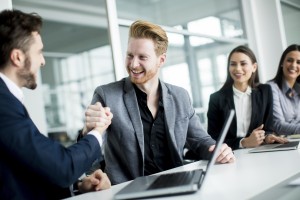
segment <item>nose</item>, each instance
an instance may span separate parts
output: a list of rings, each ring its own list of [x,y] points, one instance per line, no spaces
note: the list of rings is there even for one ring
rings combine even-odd
[[[297,60],[295,60],[292,62],[292,66],[296,66],[295,67],[298,65]]]
[[[46,62],[44,56],[42,54],[42,58],[41,67],[45,66]]]
[[[239,64],[238,63],[235,67],[235,71],[236,70],[238,71],[242,69],[242,66]]]
[[[139,63],[137,58],[135,57],[134,56],[131,60],[130,66],[131,68],[135,68],[139,66]]]

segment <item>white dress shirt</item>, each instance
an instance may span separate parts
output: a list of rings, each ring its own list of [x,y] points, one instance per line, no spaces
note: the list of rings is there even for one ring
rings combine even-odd
[[[12,81],[6,76],[2,73],[0,71],[0,76],[8,88],[11,93],[21,102],[24,103],[24,95],[22,90]]]
[[[237,122],[237,137],[245,137],[248,131],[250,123],[251,117],[251,107],[252,109],[251,94],[252,90],[251,87],[248,86],[247,90],[244,92],[242,92],[238,90],[233,86],[234,100],[236,114]]]

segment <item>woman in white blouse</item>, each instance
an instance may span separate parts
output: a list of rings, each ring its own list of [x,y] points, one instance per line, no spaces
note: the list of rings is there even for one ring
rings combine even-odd
[[[236,114],[227,134],[225,141],[232,149],[256,147],[264,143],[271,143],[278,142],[283,143],[287,141],[282,138],[278,137],[273,134],[273,118],[272,111],[273,107],[272,96],[272,92],[270,86],[266,84],[259,84],[258,73],[258,66],[256,58],[252,50],[245,46],[238,46],[231,51],[228,58],[227,75],[227,79],[221,89],[210,96],[209,107],[207,115],[208,117],[208,132],[214,139],[218,138],[224,123],[226,117],[231,109],[235,110]]]
[[[282,135],[300,134],[300,76],[300,45],[293,44],[286,48],[281,57],[278,67],[277,74],[272,80],[268,82],[271,86],[273,95],[273,110],[274,126],[274,130],[278,133]]]

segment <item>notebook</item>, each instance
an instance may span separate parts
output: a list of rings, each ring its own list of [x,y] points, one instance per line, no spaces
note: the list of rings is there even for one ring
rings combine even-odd
[[[270,144],[262,145],[258,147],[254,148],[248,151],[251,153],[267,152],[274,151],[292,150],[298,149],[299,145],[299,141],[290,141],[290,142],[283,144]]]
[[[119,200],[128,199],[146,198],[162,196],[169,196],[182,194],[193,193],[199,190],[201,185],[203,185],[206,176],[209,170],[215,163],[218,156],[218,153],[224,141],[230,125],[234,116],[234,110],[231,110],[227,117],[226,122],[225,122],[221,133],[216,143],[216,145],[211,157],[207,163],[206,170],[200,169],[189,171],[185,171],[163,174],[155,174],[155,175],[139,177],[135,179],[118,192],[115,196],[115,199]]]

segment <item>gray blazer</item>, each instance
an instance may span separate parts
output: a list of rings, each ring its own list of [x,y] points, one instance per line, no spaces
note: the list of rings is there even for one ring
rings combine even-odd
[[[104,142],[104,151],[106,166],[105,171],[113,184],[121,183],[144,175],[144,138],[143,127],[140,115],[139,108],[134,88],[128,77],[119,81],[105,85],[97,87],[94,93],[92,104],[98,101],[104,106],[109,106],[114,116],[111,124],[108,128],[105,135],[106,139]],[[162,94],[166,125],[168,130],[168,140],[171,141],[170,150],[174,167],[182,165],[183,161],[183,151],[185,144],[202,159],[207,159],[209,155],[208,151],[208,147],[216,143],[202,127],[199,119],[192,105],[187,91],[182,88],[172,85],[160,81],[162,88]]]

